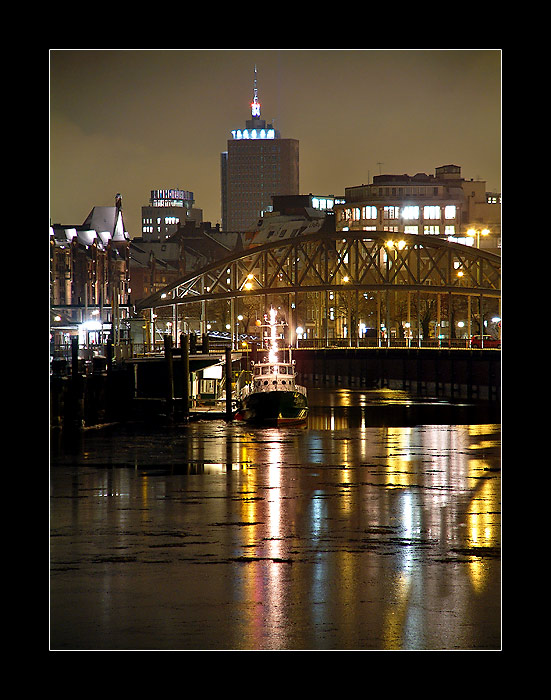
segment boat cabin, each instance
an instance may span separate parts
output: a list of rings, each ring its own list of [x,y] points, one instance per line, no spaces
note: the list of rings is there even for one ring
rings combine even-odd
[[[254,391],[266,391],[295,389],[295,376],[293,364],[289,363],[261,363],[253,366],[253,385]]]

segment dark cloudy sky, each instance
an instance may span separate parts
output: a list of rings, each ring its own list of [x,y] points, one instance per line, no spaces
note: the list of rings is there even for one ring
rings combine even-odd
[[[300,193],[344,195],[344,188],[369,182],[375,174],[431,173],[442,164],[461,165],[463,178],[486,179],[488,191],[501,191],[501,50],[309,50],[50,50],[50,218],[52,223],[82,224],[93,206],[111,206],[118,191],[122,194],[125,223],[131,237],[140,236],[141,207],[148,204],[151,189],[177,187],[192,191],[205,221],[220,222],[220,153],[226,149],[231,129],[244,128],[253,92],[253,71],[257,64],[259,97],[264,120],[272,121],[283,137],[300,141]]]

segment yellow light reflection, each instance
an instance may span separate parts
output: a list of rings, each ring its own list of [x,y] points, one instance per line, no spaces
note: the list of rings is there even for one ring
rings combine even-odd
[[[492,478],[483,478],[484,472],[489,466],[485,460],[474,459],[469,462],[470,479],[477,478],[467,512],[467,544],[471,554],[469,566],[469,572],[472,584],[476,592],[481,593],[488,583],[488,557],[483,555],[489,553],[489,548],[498,548],[500,544],[500,483],[498,479]],[[480,550],[480,556],[477,556],[477,550]]]
[[[412,475],[410,464],[410,458],[408,452],[410,445],[412,432],[410,428],[393,428],[389,427],[387,429],[387,473],[386,477],[388,485],[400,487],[409,486],[412,481]]]
[[[398,573],[396,577],[396,582],[392,599],[387,606],[385,610],[383,626],[384,640],[383,645],[385,649],[402,649],[403,633],[408,610],[408,604],[410,595],[411,581],[410,574]]]

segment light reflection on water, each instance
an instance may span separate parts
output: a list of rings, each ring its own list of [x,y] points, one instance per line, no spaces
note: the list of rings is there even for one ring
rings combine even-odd
[[[454,422],[418,421],[419,417],[433,419],[435,409],[446,421],[456,408],[442,402],[417,402],[402,392],[343,391],[311,392],[312,411],[306,426],[280,429],[204,421],[169,430],[127,431],[86,436],[81,453],[61,455],[52,460],[52,644],[58,648],[307,649],[403,649],[500,648],[499,609],[500,569],[500,424],[464,421],[467,407],[458,407]]]

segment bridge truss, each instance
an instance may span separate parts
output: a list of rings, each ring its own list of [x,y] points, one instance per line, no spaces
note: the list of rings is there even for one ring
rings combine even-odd
[[[480,332],[480,321],[489,313],[500,316],[501,260],[500,255],[434,237],[384,232],[348,231],[310,235],[270,242],[240,251],[185,276],[139,303],[136,310],[150,313],[163,311],[174,321],[171,325],[176,339],[181,326],[179,319],[196,317],[204,333],[215,304],[232,332],[244,311],[250,316],[252,306],[260,319],[270,305],[279,306],[291,329],[289,342],[299,323],[313,338],[358,337],[361,328],[373,328],[378,338],[407,334],[413,338],[440,333],[446,327],[448,337],[455,337],[454,330],[461,315],[466,333]]]

